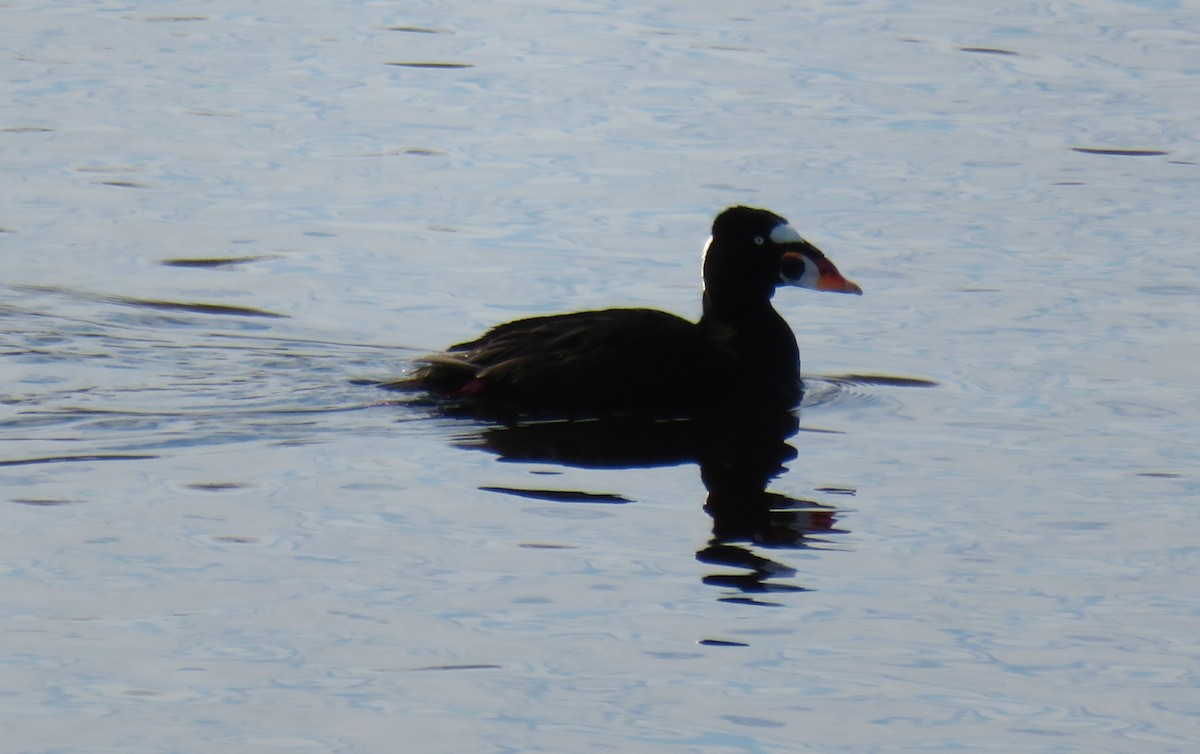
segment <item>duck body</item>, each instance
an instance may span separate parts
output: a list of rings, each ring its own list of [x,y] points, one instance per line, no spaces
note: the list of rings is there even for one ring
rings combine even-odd
[[[689,415],[710,406],[758,402],[790,406],[800,398],[798,353],[790,329],[779,319],[792,347],[774,355],[776,364],[752,366],[753,354],[741,355],[732,333],[658,310],[629,308],[590,311],[522,319],[497,326],[475,340],[453,346],[444,353],[428,357],[416,379],[443,394],[543,408],[590,410],[600,412],[631,411]],[[767,370],[777,373],[775,379],[765,379]],[[772,387],[769,395],[761,391],[767,383]]]
[[[705,252],[703,314],[697,323],[654,309],[618,308],[525,318],[495,326],[480,337],[427,357],[406,384],[450,397],[479,402],[572,413],[636,412],[663,415],[694,415],[736,407],[791,408],[802,396],[798,345],[789,326],[770,304],[775,288],[783,284],[860,294],[860,288],[844,279],[814,246],[805,242],[783,218],[764,210],[733,206],[717,217]]]

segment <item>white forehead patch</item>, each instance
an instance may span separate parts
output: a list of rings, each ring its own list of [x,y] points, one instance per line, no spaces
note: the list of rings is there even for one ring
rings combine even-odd
[[[803,239],[793,226],[788,223],[781,223],[771,230],[770,237],[771,241],[777,244],[802,243]]]

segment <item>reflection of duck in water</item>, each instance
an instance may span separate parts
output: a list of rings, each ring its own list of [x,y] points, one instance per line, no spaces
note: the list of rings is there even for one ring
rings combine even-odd
[[[790,411],[738,411],[713,413],[700,418],[661,420],[640,416],[616,416],[590,420],[546,421],[490,426],[464,436],[460,446],[485,450],[510,461],[551,463],[582,468],[633,468],[697,463],[708,494],[703,508],[713,517],[713,537],[696,557],[703,562],[739,572],[707,575],[704,582],[749,593],[803,590],[799,587],[771,580],[795,576],[795,570],[753,552],[752,547],[803,549],[819,543],[819,535],[837,533],[833,508],[765,491],[767,486],[798,453],[786,441],[798,431],[798,418]],[[626,497],[576,491],[487,487],[493,491],[522,497],[565,502],[628,502]]]
[[[692,415],[730,406],[793,407],[801,396],[798,347],[791,329],[770,303],[778,286],[796,286],[817,290],[861,294],[861,288],[844,278],[816,247],[805,241],[784,218],[762,209],[731,207],[716,217],[703,261],[703,312],[698,324],[661,311],[645,309],[613,309],[528,318],[498,325],[477,339],[453,346],[444,353],[429,356],[412,378],[388,387],[420,387],[441,395],[515,407],[570,412],[648,411],[658,415]]]

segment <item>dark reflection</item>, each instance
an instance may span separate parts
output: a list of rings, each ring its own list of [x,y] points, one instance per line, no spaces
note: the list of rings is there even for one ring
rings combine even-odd
[[[959,50],[964,52],[982,54],[987,54],[1007,56],[1016,56],[1020,54],[1017,52],[1000,48],[982,47],[960,47]]]
[[[267,318],[288,318],[288,315],[255,308],[230,305],[199,302],[185,302],[151,299],[92,293],[53,286],[43,286],[27,285],[15,288],[39,293],[59,294],[73,299],[162,311],[177,311],[201,314]]]
[[[446,62],[413,61],[415,62],[387,62],[386,65],[392,66],[427,69],[456,69],[471,68],[475,65],[468,63]]]
[[[799,432],[799,419],[792,411],[722,413],[700,418],[664,420],[638,416],[616,416],[593,419],[496,421],[459,438],[459,447],[484,450],[510,462],[547,463],[594,469],[642,468],[697,463],[707,494],[703,509],[713,518],[712,538],[697,554],[697,560],[720,568],[703,582],[742,593],[727,601],[768,604],[751,595],[805,591],[804,587],[777,581],[795,577],[795,569],[755,551],[765,549],[803,549],[820,546],[825,536],[838,533],[834,507],[767,491],[768,483],[786,470],[784,464],[796,458],[797,450],[787,441]],[[516,496],[569,503],[628,503],[623,496],[584,492],[492,487],[488,490]]]
[[[567,490],[545,490],[492,486],[486,486],[478,488],[484,491],[496,492],[525,498],[552,502],[567,503],[578,502],[596,504],[625,504],[633,501],[620,495],[603,493],[595,493]]]
[[[172,267],[220,269],[243,265],[248,263],[266,260],[272,258],[268,255],[251,255],[239,257],[187,258],[162,259],[161,264]]]
[[[1071,151],[1087,154],[1111,156],[1130,156],[1134,157],[1151,156],[1164,156],[1170,154],[1168,151],[1149,149],[1130,149],[1108,148],[1074,147],[1070,147]]]

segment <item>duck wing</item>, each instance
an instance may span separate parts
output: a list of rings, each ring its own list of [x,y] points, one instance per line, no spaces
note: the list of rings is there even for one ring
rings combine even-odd
[[[670,313],[649,309],[610,309],[529,318],[498,325],[472,341],[461,343],[425,359],[423,370],[414,379],[467,395],[510,400],[550,407],[602,410],[631,409],[672,410],[697,406],[714,383],[719,383],[736,360],[733,354],[708,339],[697,325]]]

